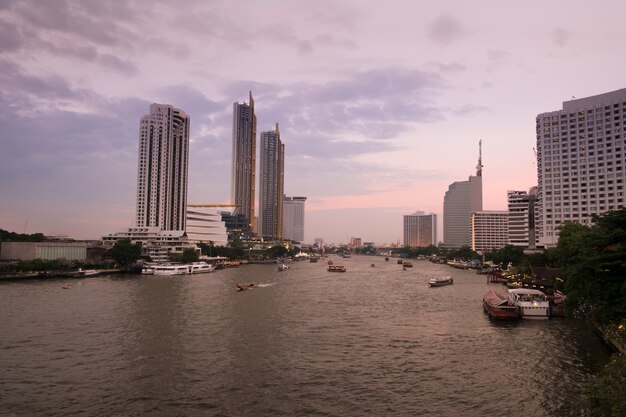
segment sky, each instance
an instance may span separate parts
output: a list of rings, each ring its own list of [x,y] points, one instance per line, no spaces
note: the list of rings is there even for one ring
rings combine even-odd
[[[316,0],[196,1],[0,0],[0,230],[93,239],[132,226],[135,215],[139,121],[153,103],[171,104],[191,115],[191,132],[188,204],[229,204],[232,128],[232,103],[248,101],[248,91],[253,90],[258,132],[272,129],[278,121],[285,150],[285,194],[306,197],[305,242],[323,237],[327,243],[347,243],[352,236],[380,244],[402,242],[402,216],[419,210],[439,215],[438,240],[442,240],[443,196],[452,182],[465,180],[476,171],[479,143],[482,139],[483,181],[483,210],[506,210],[506,190],[526,190],[536,184],[535,118],[538,114],[561,109],[561,102],[625,88],[626,58],[624,51],[626,3],[612,0],[589,1],[571,0],[544,1]]]

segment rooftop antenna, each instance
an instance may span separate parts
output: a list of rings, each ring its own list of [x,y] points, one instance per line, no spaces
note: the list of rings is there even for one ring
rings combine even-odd
[[[482,160],[482,140],[483,139],[479,140],[479,156],[478,163],[476,169],[476,176],[481,177],[482,175],[482,167],[483,169]]]

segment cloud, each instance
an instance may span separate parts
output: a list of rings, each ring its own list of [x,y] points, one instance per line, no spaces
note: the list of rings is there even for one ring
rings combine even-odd
[[[571,32],[565,29],[561,28],[557,28],[549,34],[549,36],[554,43],[558,46],[560,47],[564,47],[570,40],[572,36]]]
[[[429,26],[428,35],[434,42],[444,45],[448,45],[461,38],[466,34],[466,31],[458,20],[449,15],[445,14],[434,19]]]

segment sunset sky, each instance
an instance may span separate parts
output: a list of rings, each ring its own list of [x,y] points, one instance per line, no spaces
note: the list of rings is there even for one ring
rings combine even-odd
[[[139,119],[147,112],[151,102],[170,104],[187,112],[191,119],[189,203],[229,203],[233,101],[246,102],[249,90],[253,91],[259,131],[271,130],[278,121],[285,150],[285,194],[307,197],[305,241],[320,237],[329,242],[346,243],[352,235],[379,244],[402,241],[402,216],[420,210],[442,215],[444,194],[452,182],[465,180],[476,171],[479,139],[483,141],[483,207],[487,210],[506,210],[506,190],[526,190],[537,183],[534,156],[536,114],[560,109],[563,101],[625,88],[626,58],[624,51],[626,3],[615,1],[363,1],[124,1],[0,0],[0,228],[21,233],[65,234],[78,239],[93,239],[132,225],[135,211]]]

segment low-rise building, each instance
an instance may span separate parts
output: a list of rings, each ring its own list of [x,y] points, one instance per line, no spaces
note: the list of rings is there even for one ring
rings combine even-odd
[[[34,259],[51,260],[60,259],[84,261],[87,257],[87,244],[84,242],[53,242],[0,242],[0,259],[5,260],[30,260]]]

